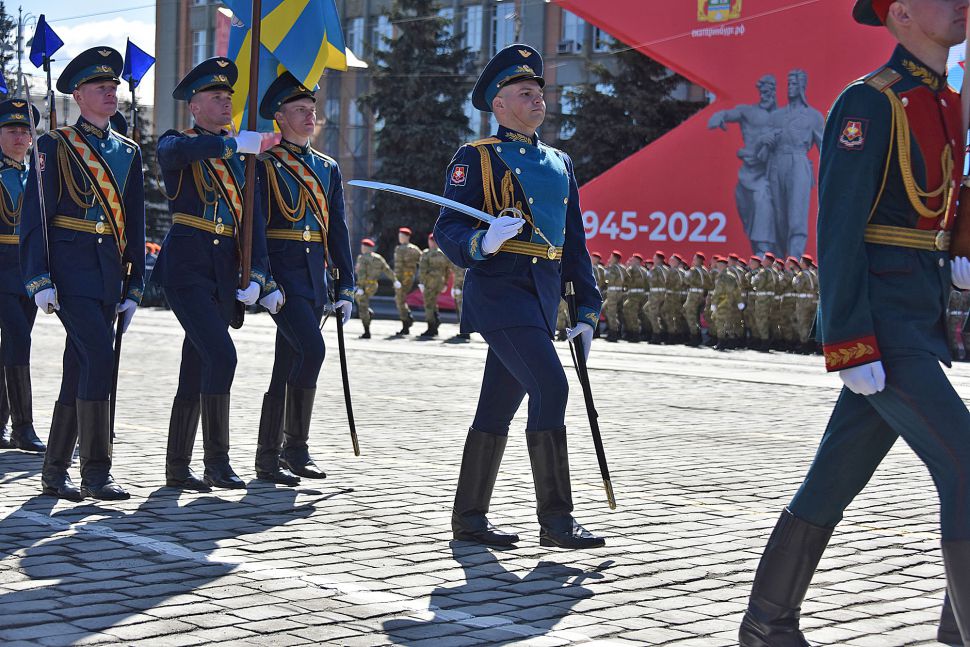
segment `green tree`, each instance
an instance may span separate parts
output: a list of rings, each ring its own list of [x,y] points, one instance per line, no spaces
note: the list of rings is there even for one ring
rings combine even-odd
[[[17,20],[8,13],[4,1],[0,0],[0,69],[7,83],[9,92],[12,94],[16,88],[17,83],[16,74]]]
[[[616,65],[614,71],[603,65],[592,66],[595,81],[581,86],[575,91],[566,93],[565,100],[573,105],[571,113],[559,115],[561,131],[571,134],[559,144],[574,159],[578,181],[582,184],[594,178],[674,128],[704,106],[705,102],[674,99],[670,94],[686,80],[636,50],[623,47],[614,52]]]
[[[436,193],[442,190],[446,168],[454,152],[470,135],[469,122],[462,108],[470,87],[463,70],[469,55],[456,36],[448,37],[448,20],[437,15],[438,5],[434,0],[395,0],[387,15],[396,32],[394,39],[383,38],[373,55],[378,64],[372,78],[371,92],[359,100],[360,109],[370,112],[375,122],[376,151],[378,162],[375,178],[382,181]],[[364,229],[379,235],[378,246],[382,252],[388,252],[396,243],[398,226],[408,225],[415,230],[415,242],[419,243],[431,231],[439,208],[383,192],[373,193],[371,206],[365,218]]]

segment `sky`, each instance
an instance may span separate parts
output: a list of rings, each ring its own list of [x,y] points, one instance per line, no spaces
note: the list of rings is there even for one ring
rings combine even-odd
[[[56,83],[56,78],[67,63],[77,54],[91,47],[107,45],[124,55],[127,38],[147,52],[154,55],[155,27],[155,2],[144,0],[97,0],[90,2],[75,0],[5,0],[7,12],[16,20],[18,7],[22,7],[24,13],[38,17],[43,12],[47,21],[65,44],[55,55],[52,65],[52,81]],[[23,65],[25,74],[32,73],[31,93],[43,93],[47,86],[42,69],[34,68],[27,57],[30,49],[25,46]],[[153,104],[154,78],[154,67],[137,87],[137,99],[141,105]],[[25,30],[25,43],[32,37],[36,21],[31,20]],[[119,89],[119,99],[124,100],[130,97],[124,82]]]

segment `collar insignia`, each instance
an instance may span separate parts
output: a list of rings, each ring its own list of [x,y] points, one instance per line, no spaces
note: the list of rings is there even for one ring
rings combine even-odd
[[[908,59],[903,59],[902,64],[905,69],[912,75],[934,91],[940,90],[940,81],[939,76],[927,68]]]
[[[105,131],[98,128],[89,123],[85,122],[79,126],[85,131],[99,138],[105,138]]]

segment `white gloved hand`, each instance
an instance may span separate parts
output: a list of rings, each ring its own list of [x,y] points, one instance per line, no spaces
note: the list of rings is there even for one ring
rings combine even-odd
[[[717,310],[717,306],[712,306],[711,309],[711,314],[713,315]]]
[[[871,363],[839,371],[839,377],[851,392],[861,395],[872,395],[883,390],[885,386],[885,372],[881,361]]]
[[[419,283],[418,286],[419,291],[423,294],[424,292],[424,285],[423,283]]]
[[[248,287],[244,289],[236,289],[236,299],[244,304],[248,306],[256,303],[260,292],[260,287],[258,283],[254,281],[251,281]]]
[[[351,317],[353,306],[353,302],[343,299],[339,299],[334,305],[334,310],[335,314],[339,312],[342,317],[342,323],[347,324]]]
[[[355,292],[355,295],[359,297],[362,296],[364,296],[365,293],[363,289],[361,288],[357,288]]]
[[[451,297],[456,298],[462,294],[462,290],[459,288],[453,288],[451,291]]]
[[[578,336],[581,340],[585,358],[588,359],[594,332],[593,328],[588,323],[580,322],[573,328],[567,328],[567,340],[575,340]]]
[[[395,280],[393,284],[393,287],[396,289],[401,289],[402,287],[401,281]]]
[[[488,255],[496,253],[504,242],[516,236],[526,221],[523,219],[510,216],[501,216],[492,221],[481,242],[481,249],[484,254]]]
[[[137,304],[133,299],[127,298],[116,306],[116,311],[121,319],[122,333],[126,333],[137,308]]]
[[[260,304],[272,314],[278,314],[284,304],[285,299],[283,293],[277,289],[258,300]]]
[[[236,135],[235,140],[237,149],[237,153],[259,154],[261,146],[261,137],[260,133],[254,131],[242,130]]]
[[[953,285],[962,290],[970,289],[970,260],[966,257],[957,257],[951,261],[951,278]]]
[[[738,303],[737,306],[739,311],[743,311],[745,309],[746,305],[743,303]]]
[[[56,310],[60,309],[58,302],[55,288],[48,288],[38,291],[34,296],[35,303],[40,310],[47,314],[51,314]]]

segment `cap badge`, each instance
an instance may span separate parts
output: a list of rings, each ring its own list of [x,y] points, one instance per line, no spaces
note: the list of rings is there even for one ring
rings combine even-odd
[[[107,49],[105,50],[98,50],[98,53],[103,57],[107,57],[111,55],[112,51],[113,50]]]
[[[21,108],[25,106],[27,102],[21,101],[16,101],[16,100],[12,102],[12,105],[17,108]]]
[[[228,66],[229,65],[229,61],[221,59],[216,59],[216,63],[219,67],[224,68]]]
[[[524,58],[527,58],[532,55],[532,52],[531,52],[527,50],[520,49],[516,51]]]

